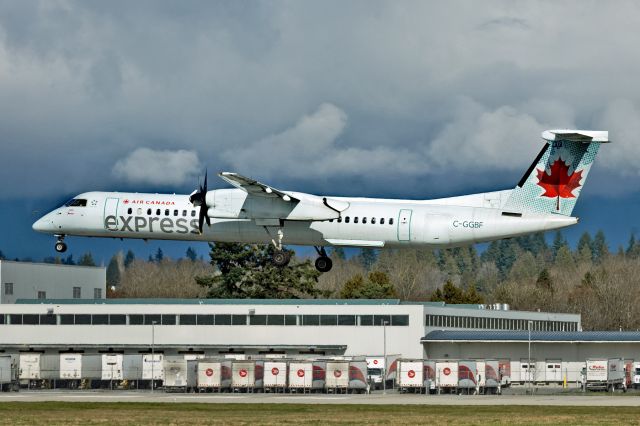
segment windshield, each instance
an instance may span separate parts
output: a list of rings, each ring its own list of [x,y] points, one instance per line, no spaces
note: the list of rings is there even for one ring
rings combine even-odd
[[[66,208],[67,207],[85,207],[87,204],[87,200],[85,199],[72,199],[65,203]]]
[[[382,370],[378,368],[372,368],[368,369],[368,375],[373,376],[377,376],[382,374]]]
[[[640,368],[636,368],[635,370],[635,374],[640,375]]]

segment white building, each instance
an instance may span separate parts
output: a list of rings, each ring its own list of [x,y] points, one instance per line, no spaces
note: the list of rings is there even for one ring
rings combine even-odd
[[[104,299],[106,290],[106,267],[94,267],[40,263],[20,262],[0,260],[0,304],[11,304],[20,299]]]
[[[333,299],[250,300],[198,299],[182,300],[133,299],[107,299],[98,301],[74,300],[23,300],[14,305],[0,305],[0,350],[54,349],[103,350],[108,348],[129,351],[141,351],[150,349],[153,338],[156,349],[171,352],[195,351],[214,356],[233,352],[251,355],[275,353],[291,356],[314,353],[322,355],[370,355],[383,353],[385,328],[387,353],[410,358],[422,358],[425,354],[422,338],[430,331],[436,329],[524,330],[530,320],[539,330],[580,331],[579,315],[482,309],[481,305],[446,306],[442,303],[402,303],[397,300],[337,300]]]

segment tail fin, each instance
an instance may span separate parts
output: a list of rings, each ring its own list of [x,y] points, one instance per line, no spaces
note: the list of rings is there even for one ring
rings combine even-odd
[[[517,211],[529,211],[539,213],[555,213],[570,216],[576,203],[601,143],[609,142],[607,131],[557,130],[543,131],[542,136],[547,142],[518,184],[513,190],[504,207],[505,209]]]

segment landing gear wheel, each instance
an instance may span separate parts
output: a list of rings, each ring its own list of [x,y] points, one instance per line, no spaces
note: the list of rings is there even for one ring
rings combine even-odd
[[[272,261],[274,265],[279,267],[283,267],[287,266],[290,261],[291,257],[289,252],[282,250],[277,250],[273,253],[272,260]]]
[[[332,266],[332,262],[330,258],[326,256],[321,256],[316,259],[315,264],[316,269],[321,272],[327,272],[331,270]]]
[[[60,241],[57,241],[55,245],[55,250],[60,253],[62,253],[66,252],[67,248],[67,246],[64,242]]]

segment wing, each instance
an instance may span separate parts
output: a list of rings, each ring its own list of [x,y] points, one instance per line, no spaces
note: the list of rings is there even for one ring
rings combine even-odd
[[[231,172],[222,172],[218,174],[222,179],[234,186],[243,190],[251,195],[266,197],[278,197],[286,201],[299,201],[298,199],[286,193],[253,179]]]

